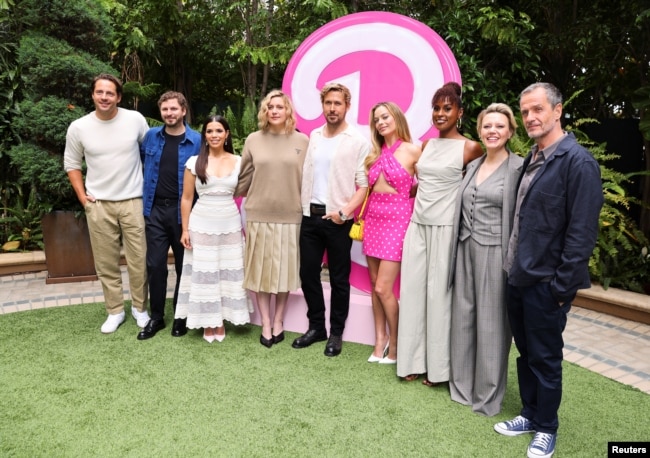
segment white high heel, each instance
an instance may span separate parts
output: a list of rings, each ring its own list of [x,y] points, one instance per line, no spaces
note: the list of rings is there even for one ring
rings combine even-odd
[[[215,328],[213,336],[214,338],[217,342],[221,342],[225,339],[226,335],[225,331],[225,327],[222,326],[224,333],[222,334],[217,334],[216,331],[218,329],[222,329],[220,328]]]
[[[369,363],[380,362],[384,359],[388,351],[389,343],[387,342],[382,353],[382,357],[378,357],[374,355],[374,351],[371,355],[367,360]]]
[[[210,343],[214,342],[215,338],[215,336],[213,335],[206,335],[204,332],[203,337],[203,339],[209,343]]]

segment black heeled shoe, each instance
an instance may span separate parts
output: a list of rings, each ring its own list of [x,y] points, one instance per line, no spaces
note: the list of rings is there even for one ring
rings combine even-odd
[[[260,335],[260,344],[268,348],[271,348],[274,342],[274,340],[273,336],[269,339],[266,338],[262,335]]]
[[[284,331],[283,331],[277,335],[272,335],[272,338],[273,344],[278,344],[284,340],[285,338]]]

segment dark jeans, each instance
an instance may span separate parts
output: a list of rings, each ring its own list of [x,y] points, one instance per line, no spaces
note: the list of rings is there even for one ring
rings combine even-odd
[[[549,282],[542,282],[526,287],[507,286],[508,314],[514,340],[520,355],[517,359],[517,367],[520,395],[523,406],[520,414],[533,422],[536,432],[555,433],[558,428],[558,411],[561,403],[562,391],[563,332],[567,321],[567,314],[571,307],[571,303],[566,303],[562,306],[558,305],[557,300],[552,297]]]
[[[327,250],[329,274],[331,289],[330,324],[330,335],[342,336],[349,310],[350,288],[349,278],[351,269],[351,261],[350,252],[352,241],[349,237],[349,231],[353,221],[347,221],[341,225],[336,224],[329,220],[323,219],[321,215],[313,215],[309,217],[303,216],[300,232],[300,273],[302,288],[308,307],[309,330],[325,331],[325,304],[321,279],[321,267],[324,254]]]
[[[168,267],[167,268],[168,252],[171,245],[175,261],[175,270],[177,276],[173,300],[173,308],[176,308],[183,261],[184,248],[180,242],[181,232],[181,226],[178,222],[178,203],[175,201],[169,205],[160,205],[154,204],[149,217],[145,217],[145,223],[147,246],[147,254],[146,258],[150,300],[151,318],[155,320],[163,320],[167,289]]]

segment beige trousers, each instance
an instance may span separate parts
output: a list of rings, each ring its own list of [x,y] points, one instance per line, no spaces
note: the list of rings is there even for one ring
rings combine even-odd
[[[436,383],[449,381],[451,312],[452,296],[448,283],[453,232],[453,226],[430,226],[411,222],[407,230],[404,242],[401,271],[400,306],[399,310],[397,374],[401,378],[411,374],[426,374],[429,381]]]
[[[123,244],[126,258],[130,292],[133,307],[141,312],[146,311],[148,290],[146,266],[146,248],[145,227],[142,198],[136,198],[120,201],[104,201],[88,202],[85,208],[96,270],[104,293],[106,309],[109,314],[117,314],[123,311],[124,307],[123,299],[124,295],[120,265],[120,249]]]

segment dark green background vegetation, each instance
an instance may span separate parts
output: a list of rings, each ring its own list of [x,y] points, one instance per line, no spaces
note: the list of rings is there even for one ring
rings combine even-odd
[[[650,170],[650,156],[640,150],[609,151],[580,132],[599,132],[595,120],[623,119],[633,122],[647,152],[650,139],[650,11],[647,0],[577,2],[564,0],[529,1],[441,0],[351,0],[243,0],[0,0],[0,244],[14,240],[15,249],[34,249],[40,247],[40,215],[54,208],[79,208],[61,165],[66,129],[70,122],[92,109],[89,84],[93,76],[106,70],[120,76],[126,84],[122,105],[140,110],[155,123],[157,96],[170,88],[185,93],[192,105],[188,120],[194,126],[212,110],[227,111],[237,128],[237,145],[254,126],[254,106],[267,91],[280,85],[287,62],[302,40],[323,24],[348,13],[377,10],[403,14],[427,24],[445,39],[457,58],[463,80],[466,108],[466,135],[474,135],[473,121],[481,108],[497,100],[516,107],[520,90],[538,80],[553,82],[571,101],[565,105],[566,122],[592,150],[602,164],[607,203],[601,216],[601,236],[591,264],[592,276],[603,283],[638,289],[650,276],[650,258],[641,252],[650,233],[650,211],[637,203],[650,201],[650,177],[624,175],[609,168],[614,154],[619,156],[636,171]],[[520,136],[513,146],[523,154],[528,148],[527,139]]]

